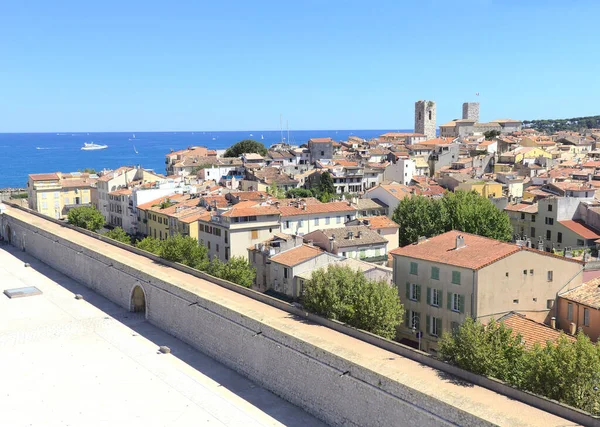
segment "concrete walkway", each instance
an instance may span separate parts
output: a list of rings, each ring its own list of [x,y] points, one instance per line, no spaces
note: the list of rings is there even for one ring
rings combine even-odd
[[[147,322],[142,315],[130,313],[26,254],[3,245],[0,249],[0,292],[6,289],[34,286],[43,291],[42,295],[12,299],[0,294],[0,426],[183,426],[200,425],[233,426],[324,425],[313,417]],[[157,351],[160,345],[170,346],[174,354],[161,354]],[[75,300],[74,293],[83,294],[84,300]],[[23,267],[27,261],[32,267]]]

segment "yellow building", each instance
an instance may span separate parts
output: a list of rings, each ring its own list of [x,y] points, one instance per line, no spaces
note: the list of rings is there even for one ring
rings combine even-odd
[[[70,209],[81,206],[91,206],[91,188],[95,187],[97,179],[97,175],[92,175],[85,173],[67,173],[55,172],[57,173],[35,174],[30,174],[27,184],[28,192],[28,202],[29,208],[45,215],[58,219],[66,217]]]
[[[207,211],[198,205],[199,199],[189,194],[174,194],[169,196],[160,198],[139,206],[138,207],[140,218],[145,224],[147,235],[162,240],[174,235],[179,234],[192,237],[198,239],[198,218]]]
[[[480,195],[484,197],[501,197],[503,193],[502,190],[502,184],[495,182],[491,181],[471,180],[467,180],[469,181],[461,182],[454,190],[475,191]]]

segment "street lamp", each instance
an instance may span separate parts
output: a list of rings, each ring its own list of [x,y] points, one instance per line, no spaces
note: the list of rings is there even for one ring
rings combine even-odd
[[[420,352],[421,350],[421,342],[422,332],[419,330],[418,332],[416,328],[417,321],[416,317],[413,317],[412,322],[412,332],[418,339],[418,348]]]

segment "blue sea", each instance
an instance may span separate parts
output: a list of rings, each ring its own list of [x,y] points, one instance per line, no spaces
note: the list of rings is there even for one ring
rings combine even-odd
[[[268,147],[281,141],[282,136],[281,131],[244,131],[210,132],[174,132],[72,133],[56,133],[0,134],[0,188],[13,187],[26,187],[27,178],[29,173],[73,172],[87,168],[93,168],[98,171],[105,168],[112,169],[125,165],[140,165],[145,168],[161,173],[165,173],[165,155],[172,150],[177,150],[192,146],[204,146],[210,149],[224,149],[243,139],[254,139],[261,142]],[[319,130],[320,131],[290,131],[289,139],[292,144],[301,145],[313,137],[330,137],[337,141],[347,140],[348,136],[357,136],[368,140],[391,130]],[[88,151],[80,150],[85,141],[108,146],[106,150]],[[413,130],[392,130],[393,131],[409,132]],[[282,134],[287,139],[287,130]]]

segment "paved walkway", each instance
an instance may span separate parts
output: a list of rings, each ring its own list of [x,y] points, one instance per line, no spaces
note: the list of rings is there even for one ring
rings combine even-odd
[[[7,214],[106,255],[120,262],[181,287],[254,319],[298,338],[405,385],[498,425],[525,426],[573,426],[571,422],[482,387],[458,381],[442,372],[323,326],[295,319],[289,313],[229,290],[213,283],[154,262],[148,258],[130,252],[20,210],[9,207]]]
[[[130,313],[97,294],[14,248],[2,246],[0,250],[0,292],[6,289],[34,286],[43,291],[42,295],[11,299],[0,293],[0,425],[5,426],[185,426],[197,425],[236,426],[323,425],[313,417],[147,322],[143,316]],[[176,355],[156,352],[161,345],[168,345]],[[74,293],[84,294],[84,300],[75,300]],[[29,262],[32,267],[24,268],[24,262]]]

